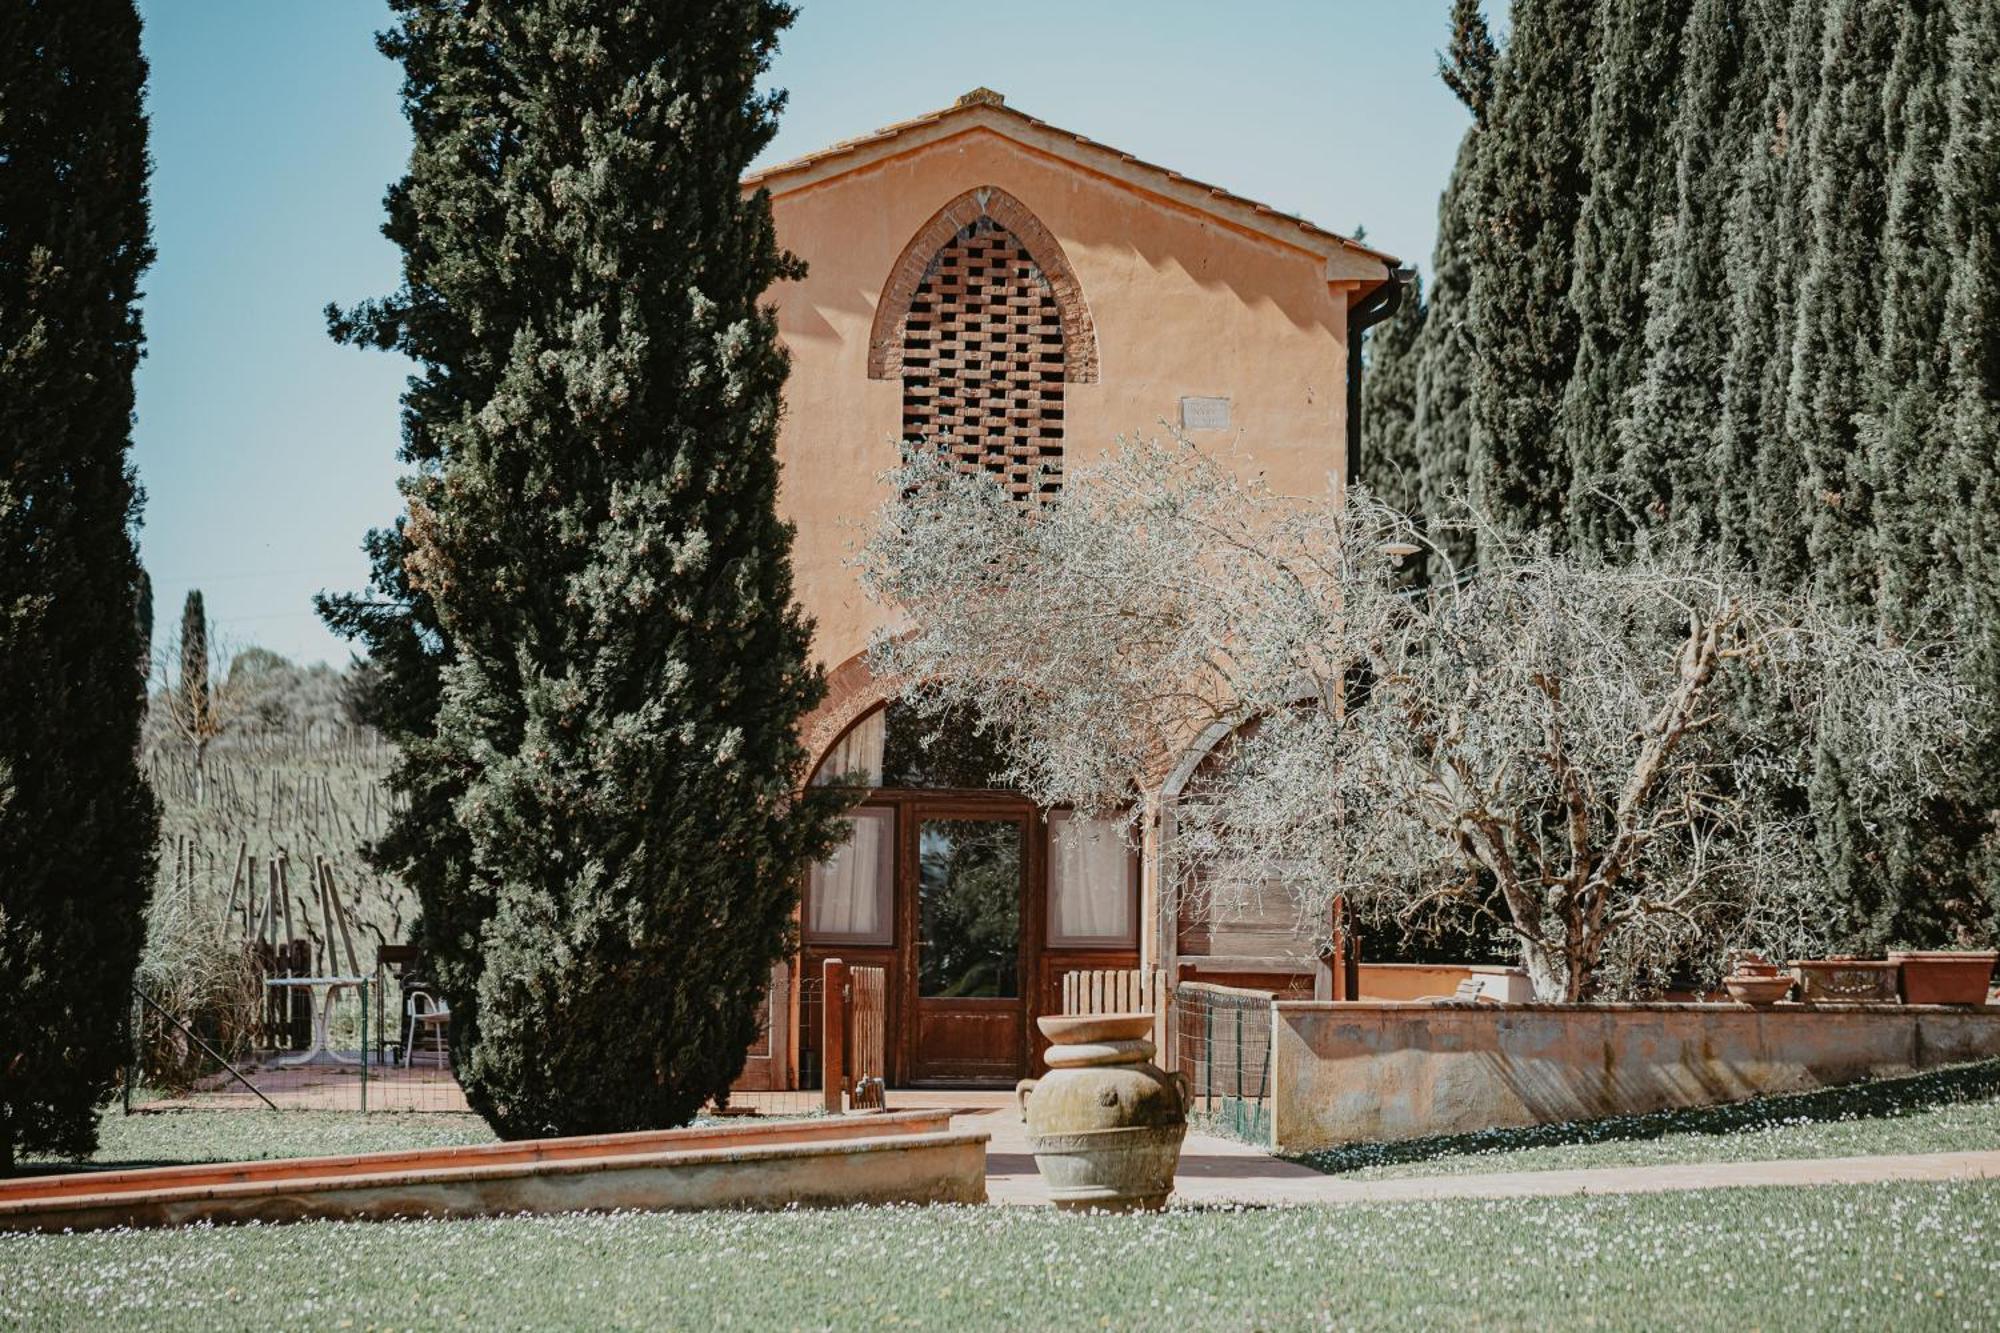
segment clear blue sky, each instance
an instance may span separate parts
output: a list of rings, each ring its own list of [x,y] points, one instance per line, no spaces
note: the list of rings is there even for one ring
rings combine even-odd
[[[395,356],[335,346],[324,334],[323,305],[387,293],[397,282],[397,253],[379,234],[383,188],[401,173],[409,142],[396,99],[398,72],[372,45],[389,14],[379,0],[142,0],[151,83],[154,224],[159,259],[146,284],[147,353],[137,384],[136,462],[148,499],[141,539],[162,629],[175,622],[187,588],[199,585],[221,634],[236,645],[260,644],[302,661],[345,661],[350,649],[319,626],[308,603],[315,590],[359,587],[366,573],[358,541],[396,513],[398,397],[408,367]],[[1365,222],[1372,243],[1421,265],[1430,256],[1437,199],[1467,117],[1435,76],[1435,52],[1446,40],[1446,0],[1014,0],[998,9],[925,0],[806,0],[772,73],[792,98],[769,158],[776,161],[948,103],[973,86],[991,85],[1032,115],[1341,231]],[[995,12],[1040,42],[992,41]]]

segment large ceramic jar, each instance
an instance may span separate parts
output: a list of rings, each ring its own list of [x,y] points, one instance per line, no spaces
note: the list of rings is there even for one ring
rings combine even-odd
[[[1186,1128],[1187,1086],[1184,1075],[1169,1075],[1152,1064],[1151,1013],[1044,1017],[1037,1022],[1053,1044],[1045,1056],[1051,1071],[1040,1080],[1023,1080],[1017,1088],[1037,1165],[1057,1208],[1128,1210],[1163,1208],[1170,1193]]]

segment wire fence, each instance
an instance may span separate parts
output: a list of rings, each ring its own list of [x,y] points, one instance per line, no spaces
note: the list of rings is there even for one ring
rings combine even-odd
[[[1187,1076],[1193,1097],[1189,1115],[1205,1125],[1255,1144],[1268,1143],[1271,1134],[1270,1101],[1271,993],[1205,983],[1180,982],[1173,992],[1171,1034],[1174,1066]]]
[[[135,1051],[127,1069],[124,1103],[127,1111],[261,1109],[361,1112],[467,1112],[470,1108],[453,1071],[449,1014],[430,986],[417,979],[415,949],[384,950],[373,975],[333,974],[302,939],[285,948],[252,945],[241,972],[199,1000],[135,989]],[[738,1087],[707,1108],[709,1114],[802,1117],[827,1113],[825,1042],[828,1017],[824,975],[794,977],[776,1010],[767,1002]],[[886,1109],[884,980],[880,969],[856,968],[842,982],[840,1110]]]
[[[428,992],[384,972],[364,977],[271,976],[245,1022],[242,1007],[209,1006],[194,1014],[178,1013],[141,989],[135,995],[136,1052],[129,1066],[124,1102],[127,1110],[224,1109],[461,1112],[470,1110],[451,1067],[447,1016]]]

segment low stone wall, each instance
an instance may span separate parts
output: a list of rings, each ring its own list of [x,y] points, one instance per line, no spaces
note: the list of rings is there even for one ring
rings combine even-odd
[[[1273,1140],[1281,1151],[1303,1151],[1349,1143],[1410,1139],[1715,1104],[1772,1094],[1804,1091],[2000,1056],[2000,1005],[1979,1009],[1895,1005],[1751,1008],[1732,1005],[1645,1004],[1590,1006],[1299,1002],[1277,1002],[1272,1025]]]

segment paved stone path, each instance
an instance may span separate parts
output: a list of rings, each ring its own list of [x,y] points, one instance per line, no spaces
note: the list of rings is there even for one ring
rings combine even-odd
[[[1252,1205],[1371,1203],[1432,1199],[1466,1199],[1661,1192],[1724,1188],[2000,1178],[2000,1150],[1757,1162],[1702,1163],[1359,1180],[1324,1174],[1270,1155],[1244,1143],[1199,1132],[1189,1132],[1176,1181],[1175,1201],[1198,1205]],[[1048,1203],[1013,1099],[966,1093],[927,1096],[892,1093],[897,1109],[913,1109],[914,1102],[955,1107],[954,1128],[989,1132],[987,1195],[994,1204],[1039,1205]]]

